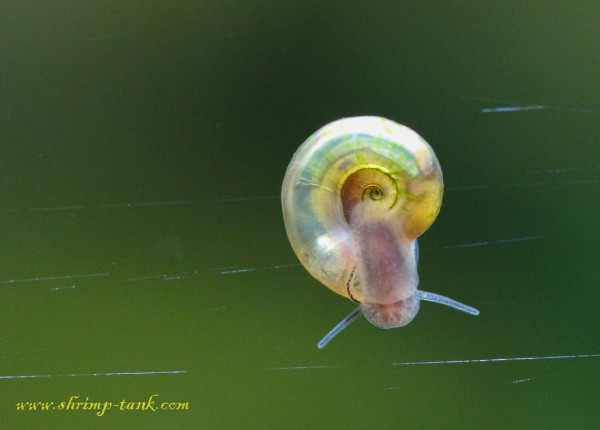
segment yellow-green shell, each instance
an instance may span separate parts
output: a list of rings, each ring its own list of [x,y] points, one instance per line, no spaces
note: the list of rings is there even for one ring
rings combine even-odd
[[[312,275],[332,290],[351,299],[373,305],[386,305],[390,302],[406,300],[415,295],[418,282],[414,257],[415,240],[433,223],[440,209],[443,191],[442,173],[437,159],[429,144],[411,129],[388,119],[372,116],[343,118],[326,125],[311,136],[299,147],[288,166],[282,188],[282,206],[286,230],[292,246],[300,261]],[[379,242],[393,253],[397,252],[404,265],[400,268],[392,261],[390,271],[397,271],[394,282],[401,277],[411,278],[399,284],[398,291],[391,292],[389,287],[385,287],[385,293],[371,293],[371,285],[381,276],[377,271],[377,261],[366,261],[379,251]],[[377,257],[385,261],[388,255],[383,253]],[[370,243],[373,234],[381,236]],[[368,274],[369,269],[377,272]]]

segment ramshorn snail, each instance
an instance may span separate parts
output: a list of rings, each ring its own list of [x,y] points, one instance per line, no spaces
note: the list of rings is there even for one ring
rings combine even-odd
[[[361,304],[318,343],[320,349],[362,313],[371,324],[384,329],[400,327],[409,323],[418,314],[420,300],[437,302],[474,315],[480,314],[477,310],[443,296],[417,290],[418,237],[433,223],[440,209],[443,191],[441,166],[429,144],[411,129],[384,118],[372,116],[339,119],[326,125],[311,136],[299,147],[288,166],[282,188],[282,206],[287,235],[298,258],[312,276],[337,293]]]

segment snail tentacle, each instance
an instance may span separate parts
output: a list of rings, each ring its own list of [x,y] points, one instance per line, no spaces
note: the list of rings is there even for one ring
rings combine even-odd
[[[447,297],[434,293],[418,290],[417,293],[419,299],[444,305],[469,314],[476,316],[480,314],[479,310]]]
[[[317,345],[320,350],[324,347],[338,334],[353,322],[362,315],[360,306],[358,306],[322,338]]]

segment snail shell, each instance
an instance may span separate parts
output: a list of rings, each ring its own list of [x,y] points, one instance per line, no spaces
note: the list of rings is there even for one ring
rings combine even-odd
[[[417,261],[418,255],[416,239],[433,223],[440,209],[443,192],[442,172],[438,161],[429,144],[411,129],[384,118],[371,116],[340,119],[325,126],[308,138],[295,153],[287,169],[282,188],[282,206],[286,230],[293,249],[301,262],[312,276],[337,293],[360,303],[360,311],[373,325],[385,329],[404,326],[415,317],[419,309]]]

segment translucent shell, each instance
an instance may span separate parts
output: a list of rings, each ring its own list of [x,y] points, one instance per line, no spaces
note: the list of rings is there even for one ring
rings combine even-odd
[[[419,307],[416,240],[434,221],[440,209],[443,192],[442,172],[438,161],[429,144],[411,129],[384,118],[372,116],[339,119],[323,127],[311,136],[299,147],[288,166],[282,188],[282,205],[285,225],[289,240],[300,261],[313,276],[335,292],[361,303],[361,312],[374,325],[381,328],[399,327],[408,324],[415,317]]]

